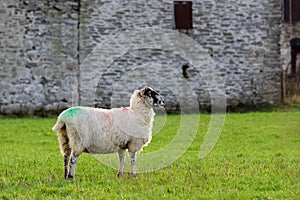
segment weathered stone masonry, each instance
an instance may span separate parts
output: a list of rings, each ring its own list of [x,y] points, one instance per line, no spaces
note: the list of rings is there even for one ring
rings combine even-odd
[[[0,68],[1,72],[0,89],[0,107],[1,113],[23,113],[46,112],[61,109],[70,106],[71,94],[72,86],[78,72],[78,2],[68,1],[61,2],[51,1],[8,1],[2,0],[1,3],[0,17],[1,21],[0,26]]]
[[[196,94],[200,105],[205,107],[210,105],[209,89],[205,81],[210,75],[208,70],[201,74],[189,62],[179,55],[159,49],[137,49],[126,53],[109,64],[100,69],[95,66],[94,75],[102,73],[102,77],[98,77],[94,100],[86,99],[85,91],[94,86],[85,85],[85,78],[82,74],[85,65],[81,65],[99,43],[104,42],[115,35],[134,28],[151,27],[167,29],[173,29],[173,1],[135,1],[66,0],[62,1],[30,0],[13,0],[9,1],[1,0],[0,13],[1,22],[0,26],[0,111],[5,114],[14,113],[47,113],[60,110],[76,104],[85,105],[88,101],[91,106],[97,105],[104,107],[127,105],[132,91],[141,80],[135,80],[134,75],[128,82],[121,79],[134,69],[140,69],[148,63],[152,68],[148,69],[152,76],[152,82],[145,83],[157,88],[165,95],[168,101],[167,110],[174,112],[179,110],[178,100],[169,88],[182,86],[177,77],[183,78],[182,65],[189,64],[187,80]],[[203,54],[203,64],[208,63],[207,54],[212,57],[221,76],[224,80],[228,106],[235,106],[239,104],[246,105],[259,105],[279,103],[281,96],[281,81],[280,38],[281,6],[279,0],[270,0],[263,2],[258,0],[248,1],[236,1],[194,0],[193,5],[193,28],[190,32],[189,36],[200,44],[205,50]],[[167,77],[170,73],[169,81],[165,83],[160,83],[161,76]],[[109,53],[110,49],[101,49],[104,55]]]

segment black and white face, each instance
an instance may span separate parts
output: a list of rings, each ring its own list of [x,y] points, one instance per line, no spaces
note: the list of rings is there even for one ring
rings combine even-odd
[[[157,106],[164,107],[165,105],[165,98],[162,96],[156,91],[150,87],[149,87],[142,89],[141,92],[143,96],[145,96],[149,104],[153,106]]]

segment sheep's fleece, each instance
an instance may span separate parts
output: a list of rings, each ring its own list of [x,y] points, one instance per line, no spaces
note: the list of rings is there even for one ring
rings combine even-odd
[[[133,175],[135,175],[135,153],[141,150],[141,148],[149,143],[152,138],[152,127],[155,114],[152,107],[154,105],[164,106],[165,102],[164,98],[151,88],[150,87],[140,90],[136,90],[130,100],[130,107],[120,108],[106,109],[87,107],[72,107],[64,111],[60,114],[56,123],[52,129],[58,133],[58,138],[60,145],[61,152],[64,156],[65,168],[65,178],[73,178],[77,159],[82,152],[102,154],[118,152],[120,160],[120,167],[118,175],[122,175],[124,164],[124,151],[128,150],[131,158],[132,170]]]

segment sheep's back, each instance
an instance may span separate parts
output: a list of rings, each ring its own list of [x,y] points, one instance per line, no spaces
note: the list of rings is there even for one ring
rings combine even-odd
[[[63,112],[59,117],[64,121],[67,127],[71,130],[77,130],[73,133],[68,134],[76,134],[80,140],[81,144],[91,153],[110,153],[118,151],[121,148],[126,148],[129,142],[133,139],[141,139],[144,144],[150,142],[151,138],[151,130],[152,124],[150,125],[145,123],[142,117],[129,108],[111,109],[111,110],[86,107],[73,107]]]
[[[86,107],[73,107],[61,113],[60,117],[66,124],[69,136],[70,138],[74,134],[76,134],[76,138],[79,138],[81,145],[91,153],[110,153],[118,151],[121,148],[115,144],[122,143],[120,137],[117,137],[118,141],[116,141],[116,137],[117,131],[113,124],[113,117],[111,113],[107,110],[101,109],[97,109]],[[123,138],[124,142],[127,138]]]

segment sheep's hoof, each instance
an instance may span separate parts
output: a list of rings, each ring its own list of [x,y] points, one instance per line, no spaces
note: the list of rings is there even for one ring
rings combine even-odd
[[[122,173],[118,172],[120,173],[117,174],[118,178],[122,178]]]
[[[131,177],[136,178],[136,174],[135,173],[131,175],[133,176]]]
[[[67,178],[67,179],[71,180],[74,179],[74,176],[69,174]]]

